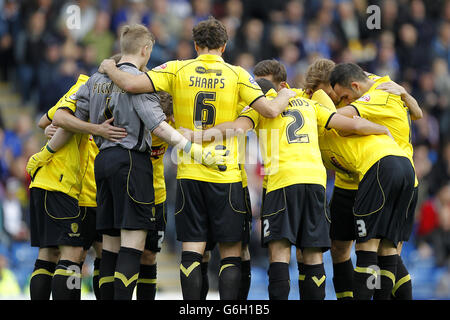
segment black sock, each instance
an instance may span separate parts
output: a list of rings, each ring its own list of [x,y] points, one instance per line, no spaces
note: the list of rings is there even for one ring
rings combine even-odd
[[[379,279],[377,279],[377,260],[377,253],[375,252],[358,250],[356,253],[357,258],[355,271],[354,274],[354,289],[353,291],[355,300],[371,300],[374,293],[375,287]]]
[[[201,296],[202,284],[202,274],[200,265],[203,257],[200,253],[189,251],[183,251],[182,253],[180,267],[180,279],[182,291],[183,299],[186,300],[200,300]]]
[[[150,265],[140,264],[139,277],[136,286],[136,296],[137,300],[155,300],[156,291],[157,277],[157,264]]]
[[[397,266],[396,281],[394,287],[392,291],[392,300],[412,300],[412,288],[411,277],[407,269],[402,260],[401,256],[397,255]]]
[[[202,284],[201,291],[201,295],[200,299],[205,301],[209,290],[209,284],[208,271],[208,267],[209,263],[207,262],[202,262],[201,264]]]
[[[304,263],[297,261],[297,265],[299,274],[298,283],[299,291],[299,295],[300,299],[302,298],[303,294],[303,286],[304,280],[303,282],[304,276]]]
[[[81,272],[80,265],[75,262],[67,260],[60,260],[57,265],[55,271],[52,281],[52,300],[80,300],[81,284]]]
[[[134,291],[139,274],[140,262],[142,251],[137,249],[125,247],[120,247],[117,259],[116,267],[114,275],[114,300],[132,300],[133,293]]]
[[[304,264],[304,275],[302,296],[302,300],[325,300],[325,283],[326,277],[323,263],[319,264],[312,265]]]
[[[250,260],[244,260],[246,261],[241,261],[241,282],[238,299],[241,300],[247,300],[251,282],[251,265]]]
[[[221,300],[237,300],[239,295],[239,291],[241,278],[241,257],[228,257],[221,260],[220,264],[219,279],[219,294]]]
[[[374,300],[390,300],[391,293],[394,287],[397,269],[397,261],[398,253],[393,255],[385,256],[378,256],[378,265],[380,269],[380,288],[376,288],[374,294]]]
[[[353,265],[351,259],[339,263],[333,264],[333,282],[336,295],[338,300],[349,300],[353,299],[353,276],[354,270]]]
[[[95,296],[97,300],[100,300],[99,278],[99,271],[101,258],[95,258],[94,263],[93,277],[93,281],[92,286],[93,284],[93,289]]]
[[[102,258],[100,262],[99,273],[99,286],[100,296],[101,300],[114,300],[114,275],[118,254],[113,252],[102,249]]]
[[[268,274],[269,280],[268,291],[270,300],[288,300],[290,289],[290,285],[289,264],[282,262],[272,262],[269,266]]]
[[[30,279],[30,296],[31,300],[49,300],[50,298],[52,284],[52,280],[56,266],[56,263],[48,261],[37,259],[35,263],[34,269]]]

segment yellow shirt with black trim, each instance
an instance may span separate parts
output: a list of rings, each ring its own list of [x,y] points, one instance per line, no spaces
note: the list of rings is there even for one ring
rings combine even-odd
[[[30,188],[36,187],[51,191],[57,191],[62,192],[78,200],[81,192],[81,182],[86,171],[89,151],[89,135],[85,134],[74,134],[68,142],[59,150],[53,156],[50,162],[39,169],[34,176],[30,184]],[[87,81],[89,77],[85,75],[80,75],[77,81],[61,99],[57,102],[55,106],[50,109],[47,115],[51,120],[55,112],[61,108],[66,108],[75,113],[76,106],[76,102],[73,98],[79,87]]]
[[[344,137],[339,135],[335,129],[324,130],[319,137],[319,144],[323,162],[326,168],[334,171],[340,180],[335,186],[346,189],[356,190],[360,181],[369,169],[380,159],[388,155],[401,156],[407,156],[404,152],[393,139],[386,135],[373,135],[363,136],[355,135]],[[327,104],[327,108],[336,110],[330,98]],[[342,186],[342,182],[349,182],[350,188]],[[356,182],[356,188],[353,187]]]
[[[162,140],[158,137],[152,133],[151,159],[153,168],[153,182],[155,198],[155,205],[163,203],[166,199],[166,188],[164,172],[164,163],[163,159],[168,147],[168,143]],[[175,124],[171,121],[165,121],[174,128]]]
[[[292,90],[297,93],[297,97],[300,97],[312,100],[317,102],[321,104],[325,107],[327,107],[327,103],[330,101],[332,102],[328,95],[322,90],[321,89],[316,91],[311,97],[302,89],[296,88],[292,88],[287,84],[286,83],[286,87],[291,90]],[[267,175],[265,175],[263,179],[263,183],[262,185],[265,190],[267,186]],[[326,128],[320,127],[318,127],[318,130],[323,130]],[[330,110],[336,111],[333,104],[333,108]]]
[[[245,69],[225,63],[220,56],[204,54],[194,59],[179,61],[170,61],[147,72],[148,76],[156,91],[166,91],[172,95],[176,128],[182,127],[196,131],[207,129],[223,122],[234,121],[237,117],[237,109],[240,101],[246,105],[250,105],[259,98],[264,96],[259,86]],[[239,167],[237,137],[226,137],[221,141],[214,140],[213,145],[224,144],[229,152],[226,171],[221,171],[206,167],[191,160],[189,156],[182,151],[178,151],[178,160],[177,179],[190,179],[218,183],[230,183],[242,181],[242,174]],[[204,147],[210,143],[204,143]]]
[[[411,122],[409,110],[401,99],[401,97],[376,88],[382,83],[391,81],[388,75],[383,77],[375,78],[374,83],[368,91],[357,100],[351,103],[361,117],[365,118],[370,121],[386,126],[389,130],[397,143],[404,152],[414,167],[413,156],[413,147],[411,141]],[[415,181],[415,187],[419,184],[416,176]]]
[[[297,96],[289,100],[289,105],[282,113],[275,118],[271,119],[264,118],[252,108],[248,108],[242,112],[240,116],[248,117],[253,121],[258,135],[267,178],[266,193],[291,185],[304,183],[321,185],[326,188],[326,171],[323,164],[318,143],[318,126],[325,128],[334,113],[320,104],[312,100]],[[269,98],[276,97],[276,92],[272,89],[265,94]]]
[[[88,158],[86,166],[86,170],[84,175],[82,175],[81,190],[79,200],[79,206],[92,207],[97,207],[96,196],[96,185],[94,169],[94,162],[99,150],[92,136],[89,136]]]

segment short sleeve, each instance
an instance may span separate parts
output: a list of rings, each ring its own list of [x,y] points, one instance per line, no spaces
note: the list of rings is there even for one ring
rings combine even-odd
[[[145,94],[135,95],[133,98],[133,105],[137,114],[144,124],[146,128],[152,131],[163,121],[167,119],[160,106],[160,100],[158,95],[154,93],[151,94]]]
[[[239,67],[240,71],[238,81],[238,87],[240,100],[244,102],[246,105],[251,106],[252,103],[264,95],[260,87],[251,75],[243,68]]]
[[[389,97],[389,93],[381,90],[375,90],[365,94],[350,104],[357,110],[359,116],[365,118],[369,119],[375,116],[377,117],[383,113],[383,108],[380,108],[380,106],[384,106],[387,104]]]
[[[329,109],[330,111],[335,112],[336,112],[336,108],[331,98],[321,89],[316,91],[315,91],[311,98],[311,100],[313,100],[319,103],[323,106]]]
[[[323,128],[327,128],[328,124],[332,117],[336,112],[334,111],[329,110],[328,108],[323,105],[319,103],[314,103],[314,108],[316,113],[317,123],[318,126]]]
[[[76,99],[76,105],[75,116],[80,119],[86,121],[90,120],[89,119],[89,102],[90,100],[88,83],[82,85],[76,93],[75,97]]]
[[[255,128],[258,126],[260,119],[261,115],[255,110],[252,108],[248,106],[247,107],[243,109],[239,115],[239,117],[246,117],[250,119],[253,123],[253,128]]]
[[[177,61],[169,61],[146,72],[146,74],[151,82],[156,92],[163,91],[173,94],[174,85],[173,85],[176,77],[177,65]]]

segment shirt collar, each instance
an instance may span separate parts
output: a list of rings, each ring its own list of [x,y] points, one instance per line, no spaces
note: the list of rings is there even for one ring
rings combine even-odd
[[[213,54],[201,54],[196,58],[197,60],[206,61],[217,61],[224,62],[223,58],[220,56]]]
[[[121,66],[125,65],[133,67],[137,69],[138,69],[135,65],[129,62],[125,62],[115,65],[119,68]]]

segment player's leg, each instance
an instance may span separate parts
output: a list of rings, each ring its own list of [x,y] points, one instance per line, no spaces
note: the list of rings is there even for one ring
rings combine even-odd
[[[236,300],[238,299],[241,280],[241,241],[237,242],[219,242],[219,251],[221,259],[220,263],[219,278],[219,294],[221,300]]]
[[[304,300],[325,300],[325,281],[326,277],[325,272],[323,261],[323,252],[322,248],[315,247],[313,248],[306,248],[302,249],[303,263],[303,274],[299,274],[299,284],[302,288],[301,290],[302,294],[301,299]]]
[[[75,246],[63,245],[59,247],[61,254],[60,259],[57,264],[53,278],[52,285],[52,296],[53,300],[79,300],[81,295],[81,261],[83,253],[83,246]]]
[[[380,279],[378,280],[380,285],[375,290],[374,296],[374,300],[389,300],[394,286],[397,271],[398,257],[397,246],[391,241],[387,239],[381,239],[378,250],[378,265],[380,269]]]
[[[206,244],[206,242],[182,242],[182,253],[180,267],[180,278],[183,297],[184,300],[200,300],[202,292],[202,276],[201,265]]]
[[[241,282],[239,294],[239,300],[247,300],[250,288],[251,282],[251,264],[249,246],[248,242],[242,245],[241,256]]]
[[[164,239],[167,218],[166,215],[166,201],[155,205],[155,210],[156,230],[149,231],[146,238],[144,251],[141,258],[141,262],[138,281],[136,287],[137,300],[154,300],[156,295],[157,285],[157,255],[161,250]]]
[[[386,195],[387,209],[383,213],[384,219],[380,221],[379,226],[381,230],[379,233],[382,240],[379,247],[378,254],[378,259],[380,271],[380,286],[375,289],[374,299],[379,300],[389,300],[396,281],[397,268],[399,256],[398,253],[399,242],[406,237],[405,232],[412,230],[408,216],[411,202],[414,197],[414,183],[415,177],[414,170],[409,160],[405,157],[396,157],[392,156],[380,159],[381,165],[379,179],[380,183],[388,194]]]
[[[251,266],[249,246],[250,239],[251,235],[252,225],[252,208],[250,196],[249,192],[248,187],[244,187],[244,199],[246,206],[246,216],[244,228],[244,238],[242,242],[241,259],[241,283],[239,295],[239,300],[247,300],[251,282]]]
[[[304,262],[303,255],[301,249],[297,248],[296,251],[296,257],[298,272],[300,274],[298,275],[304,274]],[[299,296],[301,300],[303,296],[303,286],[299,276],[298,278]]]
[[[397,269],[394,286],[392,290],[391,297],[392,300],[412,300],[412,286],[411,277],[408,270],[403,261],[401,257],[401,253],[403,242],[400,242],[397,249]]]
[[[302,300],[321,300],[325,299],[325,282],[326,276],[323,261],[323,253],[330,248],[331,242],[329,237],[330,227],[330,219],[326,199],[326,194],[324,186],[317,184],[303,184],[293,188],[289,188],[287,192],[287,197],[294,199],[290,208],[296,208],[295,213],[296,213],[293,225],[298,229],[297,235],[295,243],[297,248],[301,248],[303,263],[303,273],[299,273],[299,286]]]
[[[333,263],[333,282],[336,294],[337,300],[345,300],[353,298],[353,275],[354,271],[353,264],[351,260],[351,252],[353,241],[349,241],[331,240],[331,255]]]
[[[207,242],[204,254],[202,260],[201,264],[202,284],[201,295],[200,299],[202,300],[206,300],[209,289],[209,282],[208,271],[209,263],[211,256],[211,252],[212,248],[214,248],[215,244],[213,245],[212,246],[210,242]]]
[[[202,293],[202,276],[201,265],[207,241],[209,240],[208,227],[207,207],[204,200],[205,196],[202,186],[205,182],[187,179],[178,179],[177,184],[175,220],[177,239],[182,242],[182,249],[180,265],[180,281],[184,300],[200,300]]]
[[[380,241],[379,239],[371,239],[365,242],[356,243],[355,247],[356,259],[356,266],[354,276],[354,298],[357,300],[370,300],[373,296],[377,281],[378,260],[377,255],[378,246]]]
[[[114,274],[114,300],[131,300],[139,274],[141,256],[144,249],[146,236],[147,236],[147,230],[132,230],[122,229],[120,238],[121,238],[120,248],[118,253],[115,271]]]
[[[333,263],[333,282],[337,300],[344,300],[353,299],[353,275],[354,271],[353,264],[351,260],[351,251],[354,239],[356,238],[354,228],[353,207],[357,190],[345,189],[334,186],[333,193],[330,203],[330,215],[331,219],[330,230],[331,246],[330,250]]]
[[[102,254],[102,249],[101,234],[100,237],[100,241],[98,241],[98,239],[93,243],[92,247],[94,248],[95,254],[94,264],[93,277],[93,289],[95,296],[97,300],[100,300],[100,289],[99,284],[100,274],[99,269],[100,271],[100,266]]]
[[[114,300],[114,277],[116,266],[118,254],[120,247],[120,234],[119,230],[111,230],[105,232],[102,237],[102,248],[101,259],[99,269],[99,286],[100,296],[101,300]]]
[[[208,212],[210,234],[213,241],[219,243],[220,262],[219,279],[219,294],[221,300],[237,300],[239,296],[239,292],[241,285],[241,258],[242,242],[244,239],[244,229],[247,210],[245,203],[244,190],[240,181],[235,183],[209,183],[204,185],[204,194],[208,195],[206,200]]]
[[[45,190],[34,187],[30,189],[30,226],[31,246],[39,248],[38,256],[35,262],[34,269],[30,279],[30,296],[31,300],[49,300],[51,292],[51,285],[56,265],[59,259],[60,253],[55,243],[50,246],[45,235],[46,225],[50,222],[47,215],[46,215],[44,203],[45,199]]]
[[[415,211],[418,199],[418,187],[416,186],[409,204],[406,221],[402,231],[402,237],[397,249],[398,253],[397,271],[396,278],[394,286],[391,297],[394,300],[412,300],[412,286],[411,277],[407,268],[404,264],[401,255],[402,248],[403,242],[408,241],[412,232],[414,224]]]
[[[273,240],[268,243],[269,263],[268,275],[269,279],[268,291],[270,300],[288,300],[290,289],[289,263],[290,259],[291,244],[289,240],[285,239],[281,239],[279,240]]]
[[[137,300],[154,300],[156,295],[157,273],[157,252],[147,249],[147,241],[146,243],[146,247],[143,252],[141,258],[140,262],[139,277],[137,281],[136,288],[136,296]]]
[[[35,262],[34,269],[31,275],[30,282],[30,296],[31,300],[49,300],[50,298],[52,281],[57,262],[59,261],[60,253],[59,249],[55,247],[51,248],[39,248],[38,256]]]

